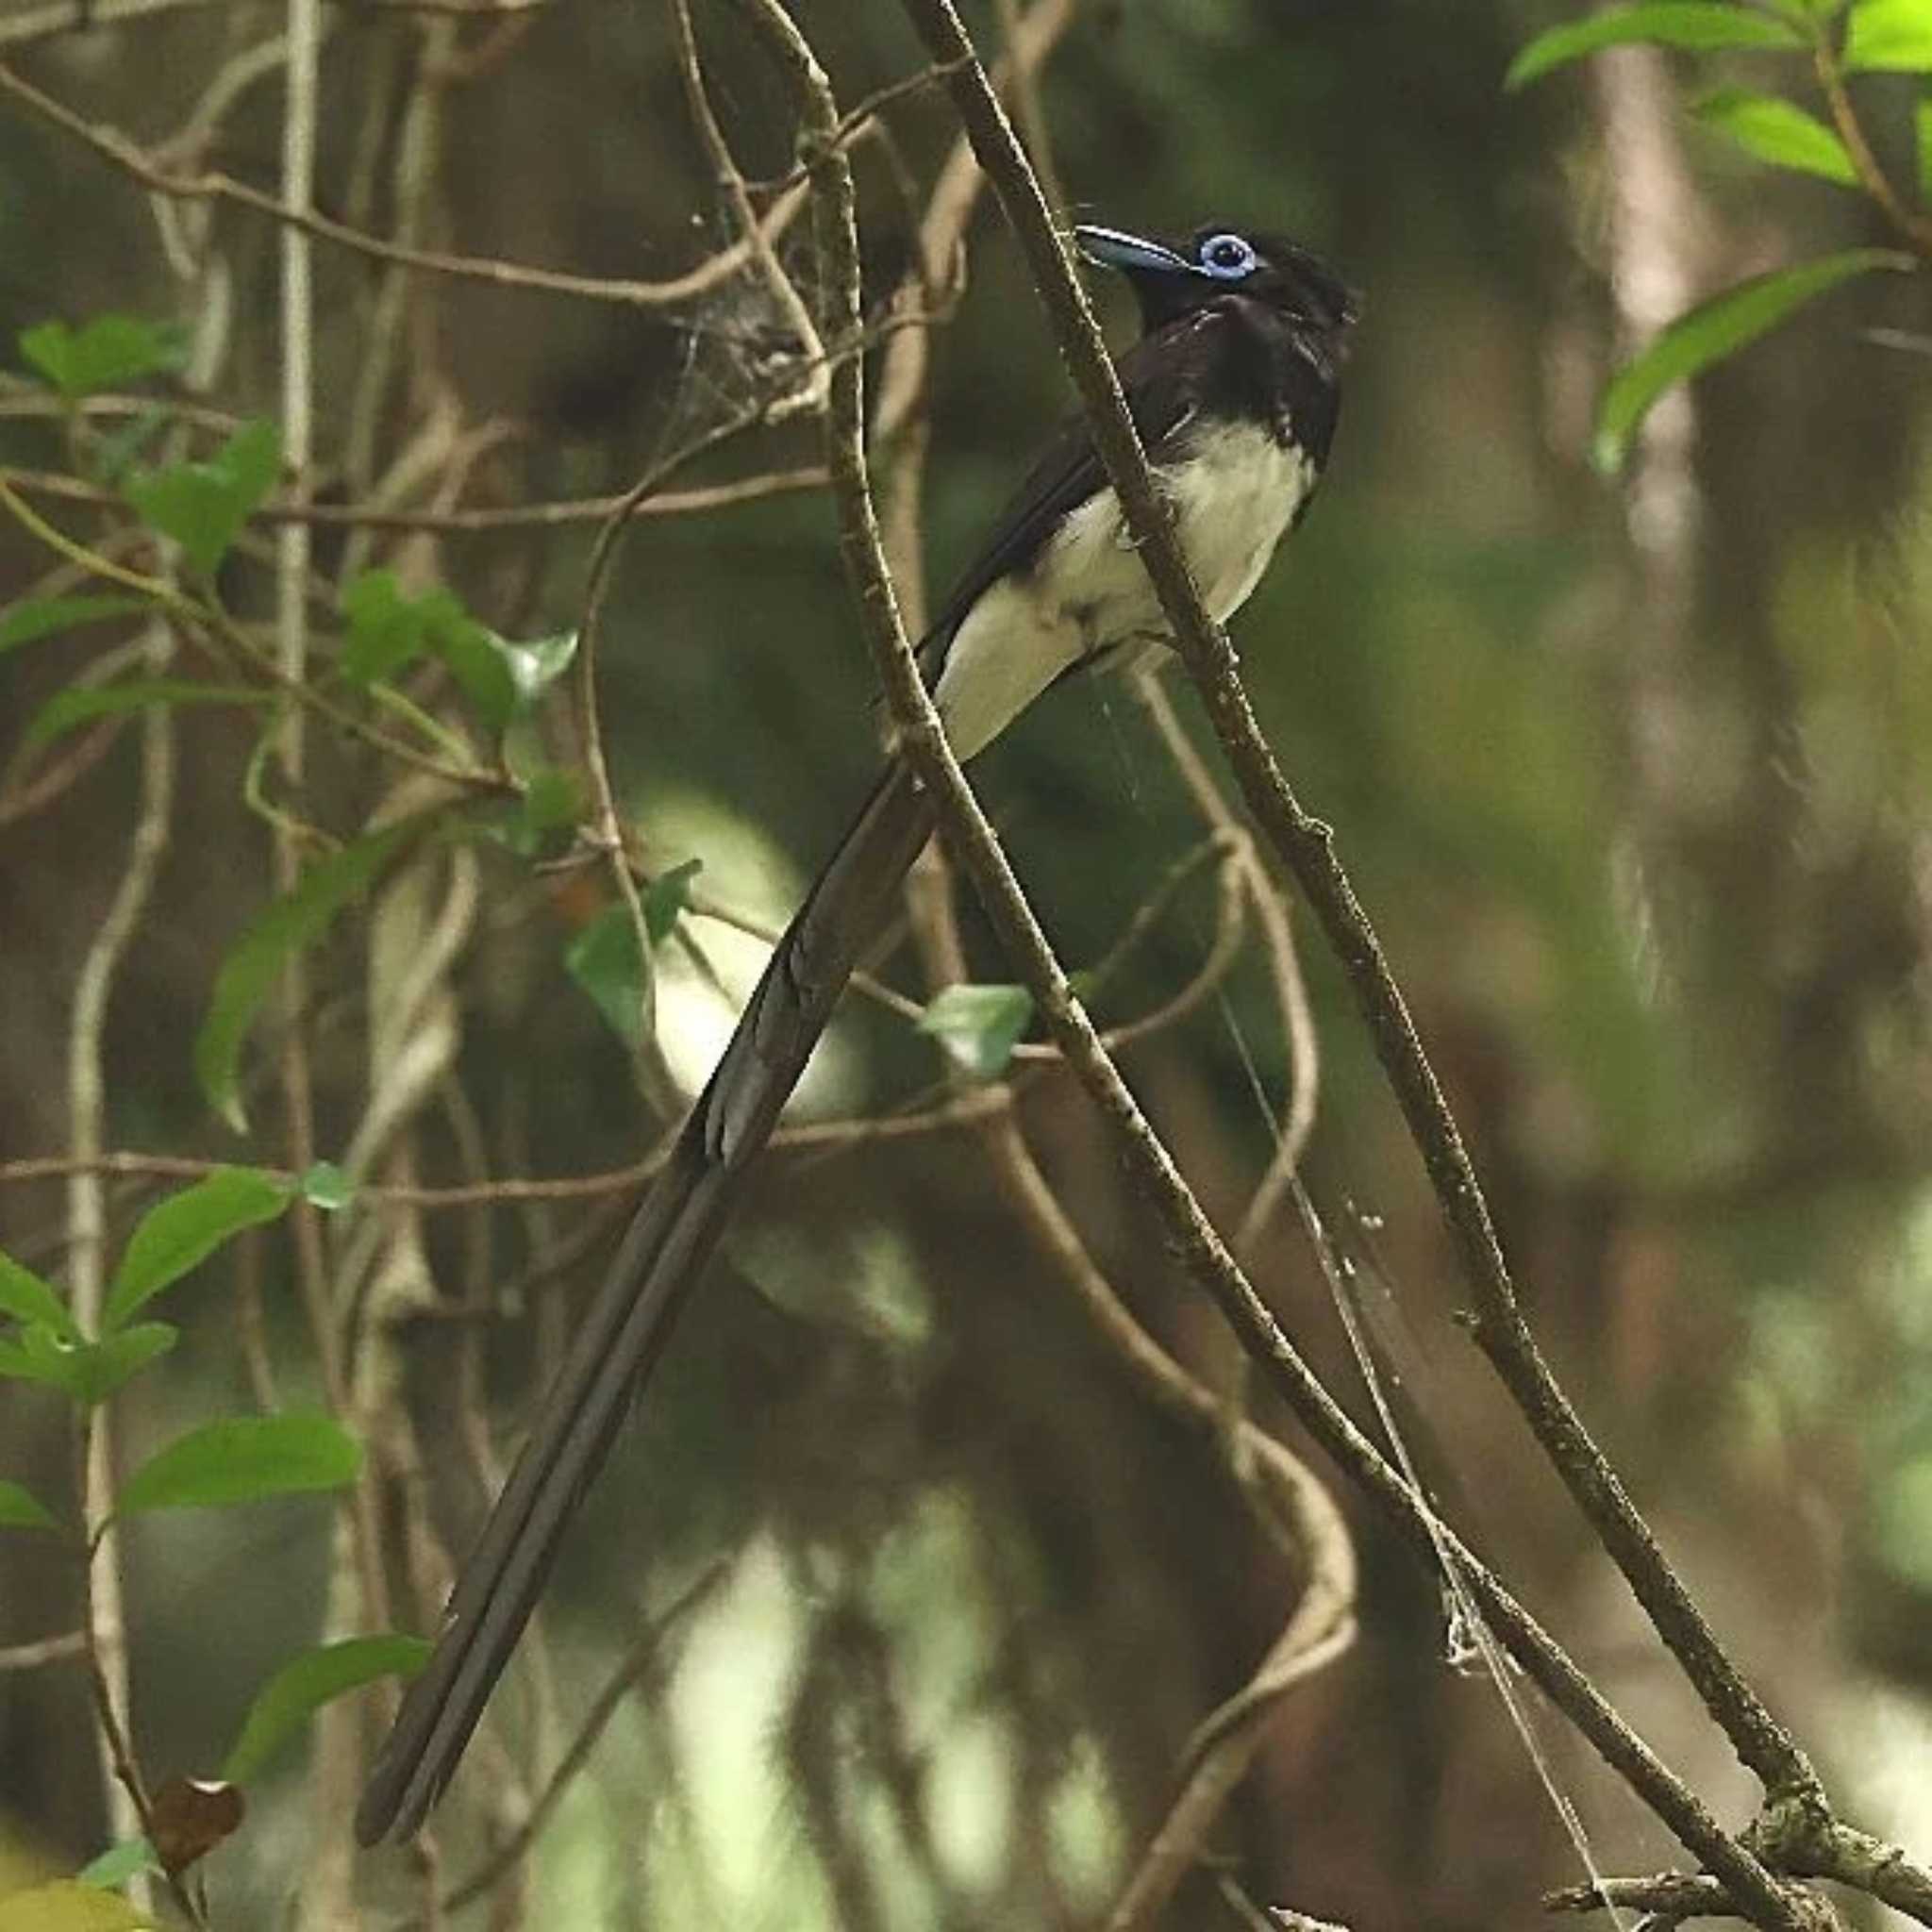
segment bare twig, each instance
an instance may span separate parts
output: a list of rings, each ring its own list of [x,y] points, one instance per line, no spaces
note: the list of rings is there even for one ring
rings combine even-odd
[[[151,157],[119,131],[89,121],[4,66],[0,66],[0,92],[10,95],[41,119],[62,130],[149,192],[177,200],[224,202],[251,210],[304,234],[375,259],[456,279],[637,308],[658,308],[689,302],[731,279],[752,258],[751,242],[741,238],[684,275],[655,281],[582,275],[499,259],[406,247],[354,228],[308,207],[298,207],[217,171],[186,175],[157,165]],[[807,201],[807,189],[799,186],[780,195],[758,221],[758,232],[769,242],[782,234]]]

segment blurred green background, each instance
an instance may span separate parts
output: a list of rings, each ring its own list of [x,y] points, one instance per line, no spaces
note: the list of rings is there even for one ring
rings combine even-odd
[[[1639,54],[1505,94],[1511,53],[1557,8],[1475,0],[1089,0],[1039,82],[1058,176],[1074,214],[1185,230],[1207,216],[1280,228],[1324,251],[1365,292],[1324,496],[1234,628],[1250,691],[1284,766],[1332,824],[1488,1183],[1534,1320],[1569,1386],[1720,1629],[1869,1829],[1932,1850],[1932,342],[1921,277],[1857,282],[1655,416],[1629,471],[1590,467],[1591,410],[1637,333],[1739,275],[1886,239],[1857,195],[1757,167],[1697,126],[1686,102],[1704,85],[1742,78],[1806,96],[1802,61]],[[545,1618],[556,1707],[512,1685],[504,1734],[564,1738],[641,1619],[729,1561],[544,1834],[509,1911],[565,1925],[840,1928],[1095,1924],[1145,1846],[1193,1725],[1241,1685],[1293,1607],[1297,1577],[1258,1535],[1218,1458],[1138,1399],[958,1133],[775,1159],[572,1540]],[[869,674],[821,491],[636,525],[623,548],[599,660],[608,751],[654,862],[700,858],[715,898],[780,920],[861,793],[874,757]],[[1441,1606],[1428,1577],[1364,1527],[1361,1635],[1284,1706],[1212,1848],[1256,1899],[1359,1927],[1527,1926],[1541,1890],[1582,1875],[1492,1689],[1445,1665]],[[1308,1176],[1400,1344],[1404,1411],[1452,1509],[1604,1688],[1727,1820],[1748,1816],[1752,1789],[1541,1465],[1452,1318],[1461,1301],[1448,1244],[1334,966],[1297,918],[1323,1055]],[[660,11],[559,0],[435,91],[428,244],[591,274],[665,275],[730,234],[686,114]],[[394,382],[376,399],[391,455],[442,411],[511,432],[477,459],[472,499],[521,504],[617,490],[752,394],[769,313],[742,280],[691,305],[644,311],[435,278],[409,278]],[[635,1158],[663,1122],[564,961],[569,894],[502,850],[453,979],[460,1103],[425,1113],[411,1151],[421,1179],[470,1174],[472,1127],[489,1171],[561,1176]],[[188,1047],[226,949],[269,893],[268,831],[244,807],[245,714],[184,713],[178,796],[157,898],[116,985],[107,1035],[108,1145],[279,1164],[272,1096],[239,1140],[209,1114]],[[218,1763],[259,1679],[324,1630],[332,1519],[320,1502],[144,1524],[126,1542],[136,1729],[158,1771]],[[1064,688],[975,774],[1064,959],[1091,964],[1200,832],[1191,805],[1124,686]],[[130,731],[46,805],[0,823],[0,1161],[68,1146],[67,1028],[78,967],[125,860],[137,761]],[[1018,255],[989,205],[972,227],[964,292],[935,339],[924,551],[935,587],[964,561],[1068,391]],[[143,196],[43,124],[0,108],[0,403],[33,393],[11,344],[25,327],[109,310],[192,321]],[[1132,1051],[1126,1066],[1208,1207],[1228,1226],[1264,1167],[1289,1074],[1264,963],[1251,944],[1224,995]],[[176,130],[222,62],[274,34],[275,8],[190,8],[0,48],[37,86],[150,142]],[[1029,1088],[1021,1114],[1047,1172],[1116,1286],[1176,1354],[1224,1384],[1233,1361],[1070,1081]],[[212,1269],[119,1422],[131,1455],[243,1407],[239,1273],[253,1270],[284,1399],[318,1398],[283,1236]],[[321,205],[372,214],[423,80],[431,35],[484,49],[499,28],[345,6],[325,52]],[[70,1868],[107,1840],[81,1672],[72,1662],[0,1673],[0,1813]],[[219,1924],[308,1921],[328,1769],[285,1760],[208,1871]],[[425,559],[486,621],[512,636],[570,627],[580,614],[593,525],[447,537]],[[858,156],[870,301],[883,304],[907,262],[922,195],[955,138],[943,97],[897,102]],[[550,1242],[593,1237],[588,1208],[432,1213],[423,1257],[453,1303],[523,1281]],[[235,306],[217,396],[241,413],[275,414],[275,236],[231,208],[211,216]],[[318,1147],[338,1158],[366,1096],[362,926],[348,920],[315,962]],[[341,461],[380,278],[366,260],[317,254],[318,456]],[[414,1324],[402,1351],[439,1518],[458,1548],[480,1506],[452,1420],[460,1324]],[[801,1106],[826,1116],[898,1106],[944,1072],[924,1039],[855,1012]],[[721,116],[755,176],[791,158],[786,97],[726,8],[700,16]],[[1255,1255],[1256,1277],[1300,1344],[1366,1416],[1333,1307],[1290,1216]],[[800,4],[844,103],[916,69],[921,54],[893,6]],[[598,1255],[525,1284],[491,1334],[489,1367],[505,1432]],[[1549,1750],[1610,1871],[1671,1863],[1673,1847],[1553,1719]],[[11,1538],[0,1565],[0,1645],[71,1628],[72,1571],[38,1540]],[[0,1464],[51,1497],[71,1481],[58,1401],[8,1382],[0,1395]],[[1213,903],[1204,881],[1111,989],[1109,1019],[1179,986],[1205,951]],[[271,186],[282,100],[272,77],[187,159]],[[668,950],[657,996],[675,1074],[703,1065],[726,1011]],[[0,724],[17,729],[99,646],[88,637],[0,654]],[[58,1277],[64,1223],[50,1181],[0,1186],[0,1243]],[[445,1878],[498,1826],[478,1793],[521,1774],[500,1742],[475,1751],[448,1819]],[[365,761],[322,744],[302,802],[351,831],[382,796]],[[1914,82],[1859,81],[1880,158],[1908,181]],[[25,409],[0,414],[0,463],[59,471],[75,432]],[[811,428],[793,424],[708,457],[691,478],[814,458]],[[407,1861],[358,1864],[352,1886],[375,1926],[417,1908]],[[1239,1924],[1209,1873],[1184,1885],[1164,1924]],[[19,595],[46,566],[17,528],[0,529],[0,593]],[[969,905],[977,976],[1010,976]],[[247,612],[267,578],[245,558],[224,591]],[[728,979],[745,957],[715,926],[698,934]],[[1132,326],[1124,291],[1095,289],[1117,341]],[[154,1184],[116,1182],[118,1229]]]

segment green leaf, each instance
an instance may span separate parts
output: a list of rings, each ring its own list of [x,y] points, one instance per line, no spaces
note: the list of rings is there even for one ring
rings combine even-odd
[[[665,871],[650,881],[641,898],[648,940],[654,947],[660,945],[670,937],[688,906],[695,879],[702,869],[703,860],[693,858]]]
[[[361,686],[391,678],[427,648],[421,608],[403,593],[393,572],[385,569],[361,572],[344,587],[339,604],[349,632],[339,661],[340,672],[353,683]]]
[[[148,611],[147,600],[124,593],[24,599],[0,611],[0,652],[108,620]]]
[[[567,969],[627,1047],[635,1049],[644,1040],[653,983],[649,958],[641,948],[627,908],[621,901],[605,908],[574,939],[564,957]]]
[[[58,1521],[25,1486],[0,1478],[0,1526],[51,1530],[58,1530],[60,1526]]]
[[[103,1317],[103,1331],[109,1334],[123,1327],[130,1315],[194,1268],[241,1230],[277,1218],[287,1208],[291,1193],[284,1182],[258,1170],[228,1166],[157,1203],[142,1217],[131,1233],[108,1292]]]
[[[356,1184],[338,1165],[327,1161],[316,1161],[301,1175],[298,1187],[303,1198],[319,1208],[332,1212],[345,1208],[355,1197]]]
[[[332,1420],[322,1416],[279,1415],[223,1419],[194,1429],[159,1451],[129,1476],[119,1492],[118,1512],[125,1515],[169,1508],[223,1507],[295,1493],[339,1489],[356,1480],[363,1457],[359,1443]]]
[[[1848,186],[1857,186],[1858,178],[1855,165],[1839,136],[1823,122],[1785,99],[1727,88],[1708,95],[1694,108],[1699,121],[1722,133],[1757,158]]]
[[[208,1014],[193,1044],[194,1065],[200,1085],[211,1107],[240,1131],[246,1127],[238,1090],[241,1051],[259,1008],[275,986],[285,961],[320,941],[340,912],[367,890],[400,846],[422,828],[419,821],[407,820],[385,826],[307,868],[291,891],[270,905],[250,925],[222,964]]]
[[[993,1079],[1004,1072],[1033,1014],[1033,1000],[1024,986],[1005,984],[958,984],[944,988],[926,1007],[918,1023],[918,1029],[935,1038],[958,1066],[976,1078]]]
[[[211,577],[251,513],[264,502],[278,477],[280,462],[279,432],[274,424],[259,419],[241,426],[212,458],[148,473],[127,483],[125,494],[154,529],[176,541],[191,565],[202,575]]]
[[[143,1872],[160,1872],[161,1866],[146,1838],[140,1836],[119,1841],[94,1858],[76,1874],[79,1883],[106,1890],[117,1890],[134,1876]]]
[[[344,591],[341,604],[350,633],[339,664],[343,675],[360,687],[391,678],[425,654],[441,658],[489,728],[499,732],[568,666],[575,651],[576,636],[568,634],[521,645],[502,639],[472,616],[447,588],[436,585],[417,596],[409,595],[391,570],[361,573]]]
[[[0,1377],[30,1381],[59,1390],[75,1402],[89,1407],[105,1399],[142,1367],[175,1345],[179,1332],[165,1323],[140,1324],[98,1342],[77,1342],[37,1323],[24,1327],[17,1341],[0,1341]]]
[[[34,716],[22,741],[25,747],[38,747],[87,723],[102,717],[125,714],[159,705],[225,705],[259,706],[274,703],[275,694],[257,688],[208,684],[189,680],[163,678],[130,679],[97,687],[73,687],[57,693]]]
[[[1914,126],[1919,192],[1922,200],[1932,200],[1932,96],[1922,96],[1915,106]]]
[[[60,321],[50,321],[22,332],[18,341],[22,357],[53,387],[70,401],[180,366],[185,358],[186,339],[179,325],[112,313],[94,317],[75,331]]]
[[[423,1639],[398,1633],[350,1639],[303,1651],[281,1667],[257,1693],[238,1740],[224,1763],[221,1775],[227,1782],[242,1786],[253,1782],[317,1709],[345,1692],[385,1676],[412,1676],[425,1662],[432,1646]]]
[[[1720,361],[1778,325],[1803,305],[1857,275],[1875,270],[1910,270],[1913,258],[1893,251],[1867,248],[1840,253],[1746,280],[1705,303],[1674,323],[1611,380],[1599,408],[1593,458],[1606,472],[1620,467],[1635,431],[1653,403],[1668,389]]]
[[[1807,41],[1797,28],[1775,18],[1718,0],[1645,0],[1645,4],[1612,7],[1540,33],[1518,53],[1506,76],[1505,88],[1514,91],[1561,66],[1613,46],[1640,42],[1694,51],[1726,48],[1803,48]]]
[[[441,658],[488,728],[500,733],[520,708],[517,676],[505,641],[463,610],[448,591],[428,593],[436,608],[429,627],[430,648]]]
[[[541,765],[525,780],[522,794],[507,817],[497,822],[497,832],[513,851],[526,857],[542,850],[554,836],[576,825],[584,815],[587,802],[582,780],[575,771],[556,765]]]
[[[1841,64],[1848,70],[1932,72],[1932,6],[1925,0],[1858,0],[1849,16]]]
[[[550,685],[562,675],[575,658],[579,640],[578,632],[571,631],[526,641],[498,641],[506,653],[515,688],[518,711],[527,710]]]
[[[79,1341],[80,1331],[64,1301],[49,1283],[0,1250],[0,1310],[25,1324],[39,1323],[65,1340]]]

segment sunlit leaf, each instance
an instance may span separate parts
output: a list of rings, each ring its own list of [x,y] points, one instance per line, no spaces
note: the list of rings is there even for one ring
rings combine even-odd
[[[298,1190],[302,1197],[312,1205],[326,1211],[339,1211],[349,1205],[357,1191],[355,1182],[337,1164],[326,1161],[316,1161],[301,1175]]]
[[[169,1508],[224,1507],[295,1493],[336,1489],[354,1481],[361,1466],[361,1445],[331,1419],[322,1416],[280,1415],[222,1419],[194,1429],[158,1452],[128,1477],[118,1495],[119,1512],[128,1514]]]
[[[186,337],[178,325],[109,312],[93,318],[76,329],[56,319],[23,331],[18,340],[22,358],[70,402],[180,366],[185,358]]]
[[[59,1527],[58,1520],[26,1487],[10,1480],[0,1479],[0,1526],[8,1527],[55,1530]]]
[[[1710,94],[1696,106],[1697,117],[1760,160],[1808,174],[1846,186],[1857,186],[1858,174],[1839,135],[1824,123],[1786,99],[1728,88]]]
[[[259,419],[241,426],[213,457],[147,473],[127,482],[125,494],[154,529],[177,541],[191,565],[202,575],[212,575],[252,512],[265,501],[280,472],[280,440],[275,425]]]
[[[274,702],[274,693],[248,686],[225,686],[172,678],[134,678],[102,686],[75,686],[58,692],[35,713],[24,737],[25,746],[39,746],[96,719],[143,710],[156,706],[227,705],[232,706],[260,706]]]
[[[644,1038],[653,981],[649,958],[641,945],[627,908],[621,901],[603,909],[573,941],[564,956],[567,969],[625,1044],[635,1049]]]
[[[1925,0],[1857,0],[1849,16],[1841,63],[1849,70],[1932,72],[1932,6]]]
[[[80,1871],[76,1877],[80,1883],[105,1890],[116,1890],[139,1874],[160,1871],[159,1861],[146,1838],[138,1836],[119,1841],[98,1856]]]
[[[1798,28],[1770,15],[1715,0],[1648,0],[1648,4],[1611,7],[1541,33],[1519,52],[1506,75],[1506,88],[1518,89],[1557,68],[1612,46],[1634,43],[1657,44],[1691,51],[1740,48],[1793,49],[1806,46],[1806,38]]]
[[[1032,994],[1023,986],[1004,984],[958,984],[944,988],[926,1007],[918,1023],[918,1029],[937,1039],[954,1062],[976,1078],[993,1079],[1004,1072],[1033,1014]]]
[[[78,1340],[80,1332],[65,1302],[49,1283],[5,1253],[0,1251],[0,1311],[25,1323],[39,1323],[69,1340]]]
[[[1710,367],[1778,325],[1799,308],[1852,277],[1874,270],[1909,270],[1912,258],[1893,251],[1869,248],[1848,251],[1747,280],[1709,300],[1673,324],[1612,379],[1599,407],[1594,455],[1599,467],[1609,471],[1621,465],[1638,425],[1657,399],[1673,386]]]
[[[423,1639],[397,1633],[344,1640],[302,1652],[281,1667],[258,1691],[249,1710],[242,1732],[223,1765],[223,1777],[242,1786],[254,1782],[275,1755],[299,1733],[314,1711],[343,1693],[386,1676],[411,1676],[425,1663],[432,1646]]]
[[[568,669],[575,655],[579,634],[573,630],[525,641],[501,641],[514,681],[518,709],[525,709]]]
[[[0,610],[0,652],[112,619],[144,612],[150,608],[145,599],[126,594],[98,594],[23,599]]]
[[[123,1326],[129,1316],[200,1263],[241,1230],[279,1217],[291,1198],[289,1188],[277,1178],[255,1169],[224,1168],[153,1205],[133,1228],[107,1295],[102,1326],[109,1333]]]
[[[318,942],[342,909],[367,890],[403,843],[420,829],[417,821],[403,821],[368,835],[307,868],[295,887],[258,915],[225,958],[218,975],[209,1009],[194,1043],[194,1065],[203,1091],[211,1106],[241,1131],[246,1124],[238,1091],[241,1050],[260,1007],[275,986],[286,960]]]

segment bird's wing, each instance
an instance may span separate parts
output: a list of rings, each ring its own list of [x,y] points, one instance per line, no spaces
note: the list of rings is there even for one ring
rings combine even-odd
[[[996,521],[991,537],[956,584],[920,646],[920,665],[929,684],[937,679],[955,634],[979,597],[1000,578],[1028,570],[1065,516],[1108,484],[1083,413],[1063,421]],[[1175,354],[1174,337],[1179,330],[1216,325],[1214,311],[1202,311],[1175,328],[1142,340],[1117,360],[1117,371],[1134,425],[1150,458],[1158,462],[1198,402],[1189,372],[1196,358]]]

